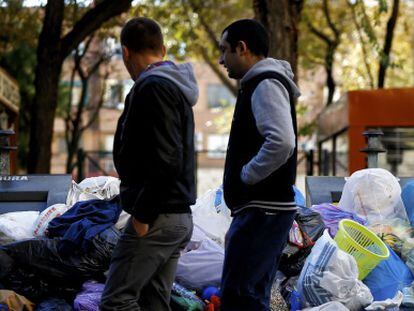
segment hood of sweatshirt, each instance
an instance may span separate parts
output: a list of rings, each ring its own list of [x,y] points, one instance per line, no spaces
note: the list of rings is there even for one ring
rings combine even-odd
[[[175,83],[185,96],[192,107],[196,104],[198,97],[199,93],[197,84],[192,65],[189,63],[184,63],[182,64],[174,64],[162,66],[155,67],[149,70],[142,73],[136,81],[136,83],[150,76],[157,76],[165,78],[170,80]]]
[[[290,64],[287,61],[270,58],[266,58],[258,62],[252,67],[250,69],[240,81],[241,84],[243,84],[254,77],[262,73],[271,71],[276,72],[283,75],[287,80],[289,84],[292,88],[294,96],[299,98],[300,92],[296,84],[293,79],[294,77]]]

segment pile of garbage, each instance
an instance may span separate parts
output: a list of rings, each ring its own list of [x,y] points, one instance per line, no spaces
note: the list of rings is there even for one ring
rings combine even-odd
[[[398,180],[391,173],[383,169],[367,169],[354,172],[346,181],[339,204],[325,203],[301,209],[298,215],[305,211],[318,213],[322,221],[319,225],[315,224],[311,227],[323,233],[315,238],[310,251],[298,260],[299,249],[292,255],[289,248],[294,244],[296,248],[305,238],[300,239],[290,237],[283,259],[289,260],[296,255],[295,262],[300,265],[294,269],[289,269],[293,265],[284,266],[283,261],[279,269],[278,279],[279,289],[292,310],[413,310],[414,276],[413,258],[414,253],[413,242],[414,180],[407,183],[402,191]],[[307,235],[307,231],[301,230],[303,237]]]
[[[414,181],[408,182],[402,191],[397,178],[384,169],[367,169],[356,172],[346,180],[341,199],[338,204],[327,203],[306,207],[302,194],[296,188],[296,201],[299,208],[280,262],[279,269],[272,289],[271,310],[414,310]],[[85,178],[80,184],[73,183],[66,201],[49,207],[41,212],[14,212],[0,215],[0,310],[88,310],[99,310],[99,303],[112,253],[129,216],[121,210],[119,202],[119,180],[112,177]],[[222,187],[203,194],[192,207],[194,226],[192,238],[180,257],[171,297],[171,310],[207,310],[212,311],[220,309],[220,284],[224,258],[225,235],[231,223],[230,213],[224,202]],[[362,230],[371,234],[385,247],[386,253],[375,267],[369,267],[369,274],[362,278],[362,260],[356,253],[343,248],[345,224],[353,225],[352,230]],[[376,250],[373,243],[367,246],[362,245],[362,251],[374,257]],[[352,243],[362,241],[359,234]]]

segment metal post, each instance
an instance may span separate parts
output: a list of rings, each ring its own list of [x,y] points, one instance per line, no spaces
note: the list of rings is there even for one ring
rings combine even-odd
[[[307,176],[313,176],[314,174],[314,150],[312,149],[306,152],[306,168]]]
[[[383,148],[381,141],[381,136],[383,136],[384,135],[382,131],[378,130],[368,130],[363,133],[364,136],[367,137],[367,147],[362,149],[361,148],[361,152],[367,153],[368,157],[368,168],[377,168],[378,166],[378,154],[386,152],[386,149]]]
[[[12,130],[0,130],[0,175],[10,175],[10,153],[12,150],[16,150],[18,148],[9,145],[9,138],[16,133]]]

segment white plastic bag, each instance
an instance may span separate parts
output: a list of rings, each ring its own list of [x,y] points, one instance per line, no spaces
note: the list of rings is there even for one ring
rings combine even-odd
[[[335,242],[330,236],[326,229],[321,238],[318,239],[306,261],[297,283],[299,292],[304,306],[309,307],[319,306],[331,301],[337,301],[341,303],[352,311],[357,310],[370,304],[374,300],[367,286],[358,279],[358,269],[355,259],[350,255],[338,248]]]
[[[349,311],[349,309],[347,308],[341,303],[337,301],[333,301],[326,303],[317,307],[302,309],[302,311]]]
[[[355,213],[360,217],[367,221],[368,226],[379,224],[389,223],[398,220],[409,223],[409,222],[401,197],[401,188],[397,179],[391,173],[384,169],[378,168],[359,170],[352,174],[346,181],[339,204],[339,208],[349,212]]]
[[[49,207],[42,212],[40,214],[36,220],[34,224],[33,233],[33,235],[37,237],[44,236],[48,225],[51,220],[64,214],[70,207],[65,204],[56,204]]]
[[[101,176],[97,177],[86,178],[78,184],[73,181],[72,186],[68,194],[66,203],[68,206],[72,206],[76,203],[80,201],[93,200],[91,199],[107,200],[111,199],[120,193],[120,180],[117,178],[109,176]]]
[[[224,201],[222,189],[219,188],[215,190],[208,190],[201,198],[197,199],[196,204],[191,207],[192,208],[193,222],[201,228],[207,235],[209,237],[221,245],[224,245],[225,235],[227,232],[231,222],[230,212]]]
[[[399,306],[400,306],[403,300],[404,296],[402,292],[398,291],[394,298],[390,299],[387,299],[383,301],[376,301],[372,303],[372,304],[365,308],[365,310],[369,311],[388,310],[399,310]]]
[[[0,215],[0,245],[2,245],[21,240],[26,239],[34,238],[33,231],[33,227],[36,220],[39,215],[39,211],[23,211],[19,212],[13,212],[7,213]]]
[[[221,282],[221,277],[224,260],[224,248],[219,245],[208,237],[197,225],[194,225],[193,234],[191,240],[188,244],[185,251],[181,256],[178,262],[176,277],[177,282],[187,288],[193,290],[201,290],[208,286],[219,286]]]

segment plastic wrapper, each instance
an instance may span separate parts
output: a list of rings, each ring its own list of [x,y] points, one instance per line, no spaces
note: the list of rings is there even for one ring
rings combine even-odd
[[[366,221],[353,213],[345,211],[334,205],[327,203],[316,205],[312,206],[311,209],[321,214],[323,221],[325,225],[329,230],[331,237],[335,236],[338,229],[339,222],[343,219],[350,219],[364,225],[366,224]]]
[[[120,193],[120,181],[118,178],[107,176],[101,176],[95,177],[87,178],[78,184],[73,182],[68,194],[66,203],[68,206],[72,206],[76,203],[80,201],[86,201],[95,199],[104,200],[109,200],[113,198]]]
[[[37,237],[44,236],[48,225],[51,220],[64,214],[70,207],[65,204],[55,204],[42,211],[35,221],[33,231],[33,235]]]
[[[184,252],[179,259],[176,274],[176,281],[187,288],[194,290],[201,290],[208,286],[219,286],[221,282],[221,278],[224,260],[224,248],[211,239],[195,224],[191,240],[188,244]]]
[[[283,252],[279,266],[279,270],[283,272],[288,277],[295,276],[300,273],[307,257],[310,254],[312,247],[318,238],[323,234],[325,227],[322,218],[320,214],[308,208],[299,208],[295,220],[300,230],[302,238],[302,246],[299,247],[296,243],[289,242]],[[293,230],[297,230],[294,227]]]
[[[171,306],[173,311],[188,311],[186,310],[195,311],[203,311],[206,307],[204,302],[200,298],[190,291],[184,287],[177,283],[173,283],[171,295]]]
[[[225,204],[223,196],[223,192],[221,188],[217,188],[219,189],[207,191],[201,198],[197,199],[196,204],[191,207],[193,216],[193,222],[197,225],[206,233],[208,237],[212,239],[221,245],[224,245],[225,235],[230,227],[231,219],[230,212]]]
[[[365,310],[370,311],[391,310],[399,310],[399,306],[400,306],[403,300],[403,293],[399,291],[398,291],[394,298],[389,298],[383,301],[374,301],[372,304],[365,308]]]
[[[26,239],[34,238],[33,231],[34,224],[39,215],[39,211],[23,211],[21,212],[13,212],[2,214],[0,216],[0,245],[2,245]]]
[[[317,241],[305,263],[297,284],[299,293],[302,301],[302,305],[308,307],[316,307],[328,302],[335,301],[339,302],[352,311],[358,311],[360,308],[368,306],[373,300],[369,288],[358,279],[358,268],[355,259],[350,255],[338,248],[335,242],[326,230],[321,238]]]

